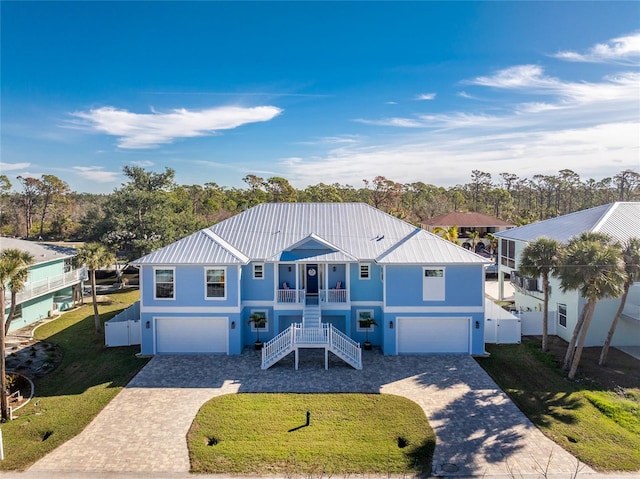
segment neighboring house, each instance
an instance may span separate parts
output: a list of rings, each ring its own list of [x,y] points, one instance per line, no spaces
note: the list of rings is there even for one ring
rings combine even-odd
[[[9,330],[15,330],[70,308],[74,305],[74,298],[81,299],[81,282],[86,273],[83,269],[74,269],[73,259],[76,254],[76,249],[47,243],[27,241],[13,238],[0,237],[0,249],[17,249],[30,253],[33,257],[34,262],[28,268],[28,279],[23,290],[17,294],[17,307],[15,316]],[[5,319],[9,315],[11,293],[7,286],[6,292]]]
[[[240,354],[244,347],[253,345],[258,331],[264,344],[263,364],[272,346],[282,358],[296,347],[291,341],[313,342],[309,331],[319,332],[318,342],[334,340],[355,348],[367,338],[386,354],[423,353],[484,354],[484,268],[486,259],[366,204],[354,203],[272,203],[259,205],[132,262],[140,268],[141,288],[140,318],[142,327],[141,353],[148,355],[166,353],[217,353]],[[254,313],[264,318],[263,326],[256,331],[256,323],[248,321]],[[378,325],[365,326],[368,318],[373,318]],[[341,352],[328,348],[340,357]]]
[[[468,242],[470,245],[469,233],[474,231],[479,233],[479,237],[484,240],[483,245],[490,246],[486,240],[487,233],[493,234],[516,226],[494,217],[480,213],[474,212],[453,212],[447,214],[438,216],[430,219],[424,226],[427,230],[433,232],[434,229],[438,227],[446,229],[453,226],[457,226],[459,239],[461,244]]]
[[[542,283],[541,278],[529,278],[520,276],[516,272],[520,255],[526,244],[542,237],[550,238],[563,243],[584,232],[596,232],[605,233],[621,242],[640,235],[640,202],[618,202],[600,206],[497,233],[500,239],[499,248],[499,282],[502,300],[504,289],[503,285],[507,275],[515,288],[515,308],[521,311],[541,311],[543,302]],[[550,278],[551,293],[549,303],[550,317],[550,331],[555,331],[558,336],[569,341],[586,300],[576,291],[561,292],[560,281],[556,278]],[[640,346],[640,283],[635,283],[630,290],[625,309],[614,335],[612,345],[617,346]],[[598,301],[585,343],[586,346],[599,346],[603,345],[613,318],[620,303],[617,298]]]

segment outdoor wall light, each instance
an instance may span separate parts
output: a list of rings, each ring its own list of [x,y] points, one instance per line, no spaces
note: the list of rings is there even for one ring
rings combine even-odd
[[[231,329],[235,329],[235,321],[232,321],[231,324]]]
[[[333,272],[336,272],[336,267],[334,264],[333,268]]]
[[[292,271],[292,267],[290,265],[288,268],[289,273],[290,272]]]
[[[150,321],[146,321],[145,325],[146,329],[150,329]]]
[[[478,329],[480,328],[480,325],[479,321],[475,321],[475,328]]]
[[[393,329],[394,325],[393,326],[393,321],[389,321],[389,328],[392,329]]]

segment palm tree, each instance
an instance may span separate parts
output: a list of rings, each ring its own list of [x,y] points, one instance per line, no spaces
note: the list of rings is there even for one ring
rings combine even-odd
[[[620,245],[611,243],[611,239],[607,234],[587,232],[571,239],[568,243],[556,274],[560,277],[562,291],[577,290],[581,296],[587,299],[579,320],[573,332],[565,357],[563,369],[569,369],[568,378],[574,379],[597,301],[604,298],[614,298],[620,296],[625,279],[624,267],[621,256]]]
[[[438,227],[434,228],[433,233],[453,243],[458,244],[458,227],[454,225],[447,228],[442,227]]]
[[[536,278],[542,276],[543,304],[543,318],[542,351],[546,352],[548,348],[548,320],[549,298],[550,289],[549,284],[549,278],[551,274],[555,274],[561,249],[560,243],[552,239],[546,238],[540,238],[536,241],[528,244],[523,250],[520,259],[518,270],[522,275]]]
[[[0,252],[0,408],[2,422],[9,419],[8,397],[7,393],[5,351],[6,346],[5,341],[6,336],[5,327],[6,285],[8,285],[12,296],[9,317],[12,318],[15,313],[15,297],[19,291],[23,288],[26,277],[27,266],[33,262],[33,257],[17,249],[7,249]]]
[[[472,243],[472,246],[471,251],[476,251],[476,247],[480,241],[480,234],[479,232],[474,230],[475,231],[469,231],[468,236]]]
[[[102,329],[97,303],[96,280],[95,271],[100,268],[109,265],[115,261],[114,254],[106,247],[99,243],[88,243],[78,248],[78,253],[75,260],[77,264],[86,266],[90,276],[95,326],[96,333],[101,333]]]
[[[603,346],[599,360],[599,365],[603,366],[606,362],[609,348],[620,317],[624,309],[630,288],[634,281],[640,278],[640,238],[631,238],[623,245],[622,256],[626,277],[623,287],[623,291],[618,309],[613,319],[606,339]]]

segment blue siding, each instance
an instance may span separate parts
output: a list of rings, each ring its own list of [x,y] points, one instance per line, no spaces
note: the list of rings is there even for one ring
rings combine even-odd
[[[359,264],[351,264],[350,273],[350,289],[351,301],[382,301],[383,297],[383,284],[381,277],[382,267],[373,263],[369,263],[369,279],[360,279],[360,271]]]
[[[241,287],[242,289],[242,300],[251,300],[274,301],[274,272],[275,268],[273,263],[263,263],[263,279],[254,279],[254,262],[250,264],[242,267]]]
[[[154,306],[160,306],[169,307],[173,306],[222,307],[236,306],[239,300],[238,283],[239,268],[235,266],[226,266],[225,286],[226,290],[226,299],[205,299],[205,267],[206,266],[175,266],[174,285],[174,299],[154,299],[155,291],[154,268],[150,266],[144,266],[141,273],[143,277],[142,303],[145,307]],[[206,268],[216,268],[221,266],[210,265]]]
[[[445,271],[445,301],[423,301],[423,267],[419,265],[411,266],[394,266],[387,266],[386,273],[386,305],[390,307],[399,306],[483,306],[483,290],[484,272],[482,264],[469,266],[463,265],[450,265],[443,267]]]

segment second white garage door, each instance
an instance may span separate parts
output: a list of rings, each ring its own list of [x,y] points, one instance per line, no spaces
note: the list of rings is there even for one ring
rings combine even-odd
[[[469,318],[465,317],[444,318],[422,317],[406,317],[397,319],[398,333],[397,342],[399,354],[424,353],[470,353],[469,328]]]
[[[228,318],[205,318],[164,317],[156,319],[156,352],[160,354],[201,353],[228,353],[228,333],[227,328]]]

